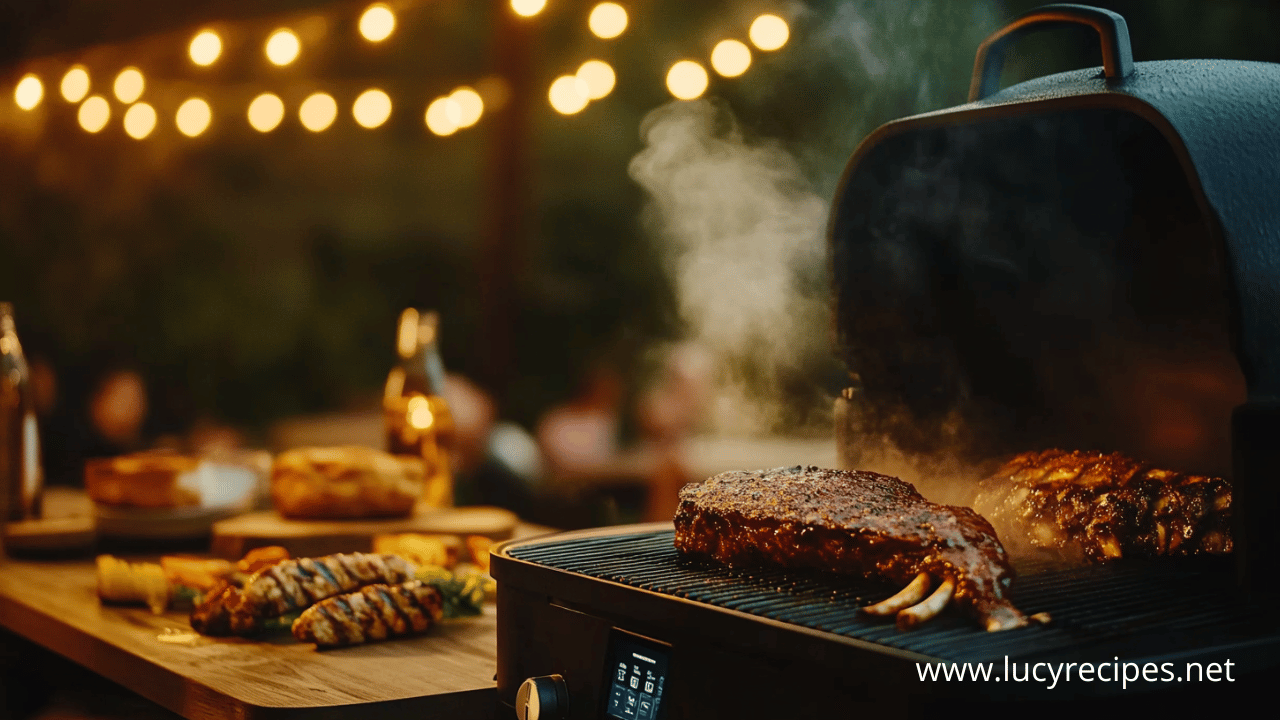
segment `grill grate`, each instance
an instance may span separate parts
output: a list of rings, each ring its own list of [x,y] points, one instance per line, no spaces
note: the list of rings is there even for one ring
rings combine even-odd
[[[1193,560],[1133,561],[1063,570],[1041,569],[1022,572],[1012,596],[1016,605],[1026,613],[1050,612],[1055,621],[1049,626],[999,633],[985,633],[968,619],[949,612],[913,632],[900,632],[890,621],[864,616],[857,608],[887,598],[895,589],[881,583],[823,573],[766,569],[740,570],[682,557],[673,547],[672,530],[581,538],[517,545],[508,550],[511,556],[524,561],[921,654],[949,661],[1052,659],[1067,650],[1121,648],[1131,658],[1137,640],[1148,655],[1189,649],[1206,650],[1206,643],[1222,645],[1259,637],[1262,608],[1234,594],[1230,575],[1218,564]]]

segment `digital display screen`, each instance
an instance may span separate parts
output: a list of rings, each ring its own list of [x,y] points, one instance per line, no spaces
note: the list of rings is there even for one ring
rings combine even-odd
[[[609,690],[606,696],[605,717],[618,720],[657,720],[662,717],[662,700],[667,679],[670,648],[663,644],[614,629],[610,641],[606,661],[606,679]]]

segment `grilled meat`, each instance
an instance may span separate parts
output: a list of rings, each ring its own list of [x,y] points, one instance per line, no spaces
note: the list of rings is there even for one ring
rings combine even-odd
[[[192,613],[193,629],[208,634],[252,635],[259,631],[264,620],[303,610],[318,601],[353,591],[374,583],[401,583],[413,577],[414,569],[406,560],[395,555],[354,553],[330,555],[318,558],[304,558],[285,560],[257,571],[245,581],[243,588],[227,590],[214,594]]]
[[[1052,450],[1019,454],[981,484],[974,504],[1010,538],[1016,533],[1034,548],[1081,552],[1094,563],[1125,557],[1223,553],[1232,551],[1231,518],[1231,485],[1221,478],[1185,474],[1157,468],[1117,453]]]
[[[791,568],[810,568],[877,578],[910,585],[902,594],[868,610],[876,614],[897,614],[900,626],[913,626],[937,613],[953,594],[955,603],[993,631],[1026,625],[1028,619],[1006,599],[1013,572],[994,530],[985,519],[970,509],[929,503],[908,482],[870,472],[830,470],[798,466],[757,472],[730,471],[682,488],[675,523],[675,547],[684,553],[711,557],[730,566],[770,565]],[[942,582],[935,594],[922,602],[931,580]]]
[[[350,645],[425,632],[442,618],[443,600],[440,592],[434,586],[415,580],[396,585],[380,584],[368,585],[355,592],[323,600],[305,610],[292,626],[293,635],[302,642],[313,642],[322,647]]]
[[[192,628],[201,634],[215,636],[232,635],[230,606],[238,603],[240,589],[224,579],[205,594],[204,598],[192,611],[190,621]]]

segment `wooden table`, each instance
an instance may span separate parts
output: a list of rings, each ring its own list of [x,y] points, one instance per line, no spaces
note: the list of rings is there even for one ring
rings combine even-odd
[[[142,607],[103,605],[97,596],[94,560],[30,561],[0,557],[0,625],[113,681],[191,720],[281,718],[344,720],[348,718],[447,718],[487,720],[496,717],[496,619],[492,605],[478,618],[445,621],[422,637],[321,651],[287,637],[263,641],[198,636],[191,629],[185,613],[172,611],[157,615]],[[544,534],[548,528],[521,524],[515,536]]]

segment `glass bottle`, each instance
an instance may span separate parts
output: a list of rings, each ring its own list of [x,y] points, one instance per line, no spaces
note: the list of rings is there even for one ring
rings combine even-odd
[[[0,488],[3,492],[3,516],[9,520],[20,520],[40,517],[42,510],[43,474],[41,463],[37,420],[28,369],[18,337],[11,303],[1,302],[0,307]]]
[[[421,312],[409,307],[401,315],[397,337],[398,365],[390,371],[385,388],[383,401],[387,451],[394,454],[419,456],[424,460],[426,481],[423,498],[423,504],[433,507],[447,507],[453,504],[453,485],[451,467],[451,455],[454,445],[454,424],[450,409],[443,395],[445,372],[439,349],[439,315],[434,311]]]

